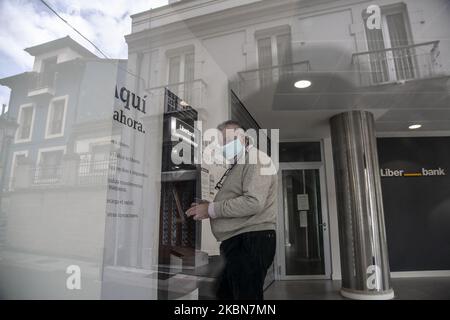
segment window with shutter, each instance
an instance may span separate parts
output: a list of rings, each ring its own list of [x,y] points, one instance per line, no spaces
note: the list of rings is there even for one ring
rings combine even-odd
[[[189,103],[192,102],[193,90],[193,83],[195,79],[195,53],[193,52],[191,46],[188,50],[178,49],[180,50],[175,49],[168,57],[168,86],[171,91],[178,96]]]
[[[63,135],[67,98],[59,98],[52,101],[49,106],[47,122],[46,134],[46,138],[58,137]]]
[[[393,8],[382,10],[381,23],[381,28],[369,29],[366,24],[368,16],[364,13],[364,22],[368,46],[368,50],[373,52],[369,54],[369,60],[373,83],[381,83],[394,81],[411,79],[415,77],[414,58],[414,49],[402,47],[409,45],[410,41],[407,29],[407,19],[405,9],[403,6]]]
[[[16,142],[25,142],[31,140],[33,124],[34,112],[34,107],[31,105],[27,105],[25,106],[21,106],[19,110],[18,121],[18,126],[16,136]]]
[[[280,78],[291,72],[292,65],[292,42],[290,28],[289,26],[283,26],[274,28],[257,31],[256,35],[258,56],[259,77],[260,85],[263,86],[269,85],[275,82]]]

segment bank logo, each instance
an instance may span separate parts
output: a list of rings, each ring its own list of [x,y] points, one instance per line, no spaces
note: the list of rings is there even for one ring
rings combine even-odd
[[[181,131],[189,136],[193,138],[195,138],[195,137],[194,133],[185,128],[183,125],[180,125],[180,129],[179,127],[180,131]]]
[[[423,168],[419,171],[412,172],[408,172],[404,170],[399,169],[395,170],[388,168],[384,169],[380,169],[381,175],[381,177],[416,177],[433,176],[431,177],[438,176],[446,176],[447,174],[447,170],[439,167],[440,168],[435,169],[431,169]]]

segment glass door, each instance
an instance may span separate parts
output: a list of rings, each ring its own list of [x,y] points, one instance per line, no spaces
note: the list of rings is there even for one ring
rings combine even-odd
[[[280,166],[279,177],[279,193],[278,238],[278,270],[280,279],[328,279],[331,275],[329,238],[327,212],[323,168],[321,164],[291,164],[285,163]]]

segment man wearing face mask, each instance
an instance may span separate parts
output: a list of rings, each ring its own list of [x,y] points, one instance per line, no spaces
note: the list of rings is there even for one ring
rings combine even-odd
[[[227,121],[218,126],[223,138],[222,147],[223,155],[230,163],[227,170],[216,186],[219,191],[212,203],[204,202],[192,205],[186,214],[197,220],[209,218],[212,231],[217,240],[221,241],[220,250],[225,265],[217,283],[217,298],[229,300],[262,300],[264,280],[268,270],[274,259],[276,240],[275,236],[276,222],[277,177],[275,172],[268,173],[262,169],[272,164],[269,156],[250,144],[241,126],[236,121]]]

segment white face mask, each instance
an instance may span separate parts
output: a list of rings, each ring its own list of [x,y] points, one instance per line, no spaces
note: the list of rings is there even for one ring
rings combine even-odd
[[[236,139],[232,141],[223,146],[222,149],[223,155],[225,159],[230,160],[241,153],[243,149],[243,146],[240,140],[241,139]]]

